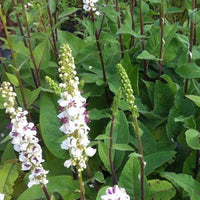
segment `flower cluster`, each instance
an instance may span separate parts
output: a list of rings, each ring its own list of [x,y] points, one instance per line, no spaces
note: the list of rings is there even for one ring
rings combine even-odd
[[[106,191],[106,195],[102,195],[101,198],[101,200],[130,200],[130,196],[128,195],[127,194],[124,188],[120,188],[116,185],[113,187],[109,187]]]
[[[0,90],[2,94],[3,100],[4,98],[4,103],[3,105],[6,110],[6,114],[7,112],[11,117],[11,118],[16,115],[16,111],[14,106],[15,104],[15,100],[16,94],[13,90],[13,88],[9,82],[3,82],[0,88]]]
[[[81,93],[78,88],[79,80],[76,74],[75,68],[74,59],[71,53],[71,50],[67,44],[66,44],[61,47],[60,56],[60,60],[59,64],[61,67],[59,68],[60,78],[64,82],[58,85],[62,88],[61,98],[58,102],[60,109],[60,113],[58,117],[62,123],[60,130],[67,135],[67,139],[62,142],[61,147],[62,149],[69,150],[70,155],[71,159],[65,161],[64,166],[66,167],[75,166],[79,172],[86,168],[86,163],[88,156],[92,157],[95,154],[96,150],[88,146],[90,142],[88,138],[89,127],[86,125],[89,121],[88,117],[88,113],[86,110],[86,98],[82,97]]]
[[[100,0],[83,0],[83,9],[86,11],[91,11],[89,10],[96,11],[95,14],[97,15],[101,14],[97,11],[96,10],[95,3],[96,3]]]
[[[42,150],[39,144],[38,143],[38,138],[36,137],[37,131],[36,133],[36,128],[33,123],[27,121],[27,117],[25,116],[29,113],[21,108],[15,109],[14,104],[14,98],[16,95],[13,91],[11,84],[7,82],[3,82],[1,89],[3,98],[5,99],[4,107],[5,107],[7,112],[11,115],[11,130],[10,134],[9,134],[12,139],[12,143],[14,146],[14,150],[18,152],[19,152],[19,159],[22,163],[22,168],[20,168],[24,171],[31,170],[31,174],[29,176],[29,180],[28,187],[38,184],[46,185],[49,182],[46,178],[47,171],[43,169],[42,164],[44,161],[42,158]]]

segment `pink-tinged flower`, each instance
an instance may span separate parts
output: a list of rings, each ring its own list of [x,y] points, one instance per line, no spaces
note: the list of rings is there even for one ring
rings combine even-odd
[[[59,69],[59,75],[63,83],[58,84],[61,88],[61,98],[58,102],[60,108],[60,112],[58,116],[62,124],[60,128],[61,131],[69,137],[61,143],[61,148],[69,151],[71,159],[66,161],[64,164],[65,167],[75,166],[79,172],[86,168],[86,164],[88,156],[90,157],[95,154],[96,150],[88,146],[90,142],[88,138],[89,127],[87,125],[88,121],[89,123],[88,113],[86,109],[86,99],[82,95],[78,87],[79,83],[79,80],[76,74],[74,62],[74,58],[72,57],[71,50],[68,45],[63,45],[61,48],[60,59],[59,63],[61,67]]]
[[[102,195],[101,198],[101,200],[130,200],[130,196],[128,195],[127,194],[124,188],[120,188],[116,185],[113,187],[109,187],[106,191],[106,195]]]

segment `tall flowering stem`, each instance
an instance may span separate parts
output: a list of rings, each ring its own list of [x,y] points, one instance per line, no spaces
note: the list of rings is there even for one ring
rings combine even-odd
[[[195,13],[195,0],[192,0],[192,10],[193,12],[192,17],[190,23],[190,33],[189,48],[188,61],[189,63],[192,62],[192,56],[193,46],[194,30],[195,20],[194,22],[195,15],[194,17]],[[187,94],[188,89],[189,79],[186,79],[185,84],[185,94]]]
[[[87,167],[86,163],[88,159],[88,156],[91,157],[96,153],[96,150],[88,146],[90,142],[88,138],[89,127],[86,125],[89,121],[88,117],[88,113],[86,109],[86,98],[82,97],[81,92],[78,87],[79,83],[79,79],[76,75],[76,71],[74,61],[70,47],[66,44],[61,47],[60,54],[59,58],[60,58],[59,64],[60,68],[58,69],[60,78],[63,81],[59,85],[61,89],[61,98],[58,102],[60,109],[60,113],[58,117],[62,123],[60,130],[68,137],[61,143],[61,148],[69,151],[70,159],[65,161],[64,166],[68,168],[73,167],[77,168],[79,181],[80,186],[81,200],[84,200],[85,198],[84,184],[82,178],[82,171]]]
[[[27,109],[27,104],[25,96],[23,87],[22,82],[19,71],[17,65],[16,55],[15,55],[11,40],[10,41],[10,37],[7,27],[6,22],[6,18],[3,14],[3,12],[0,4],[0,17],[2,21],[3,25],[7,40],[11,53],[13,61],[13,62],[15,69],[16,76],[18,80],[19,84],[20,91],[21,93],[22,99],[25,109]]]
[[[143,19],[142,4],[142,0],[139,0],[139,4],[140,16],[140,27],[141,35],[143,36],[144,34],[144,24]],[[147,60],[146,60],[142,61],[144,62],[144,78],[146,81],[147,77],[148,62]],[[142,37],[141,39],[142,47],[143,52],[146,48],[145,45],[145,43],[144,38]]]
[[[117,17],[118,31],[121,27],[121,21],[120,17],[119,4],[118,0],[115,0],[116,10],[119,14],[119,16]],[[124,47],[122,35],[123,34],[119,33],[120,46],[121,50],[121,58],[125,57],[124,56]]]
[[[160,34],[161,36],[160,51],[159,59],[160,59],[158,64],[159,66],[159,80],[161,75],[162,75],[163,61],[163,51],[165,42],[164,39],[164,30],[165,14],[165,0],[162,0],[161,5],[160,24],[161,30]]]
[[[46,178],[48,171],[44,170],[42,163],[45,161],[42,157],[42,149],[38,143],[39,141],[37,137],[37,133],[35,125],[31,122],[28,121],[26,116],[29,112],[19,107],[16,110],[15,105],[15,100],[16,94],[13,90],[12,85],[8,82],[3,82],[0,88],[1,93],[4,100],[4,106],[11,119],[11,131],[9,135],[12,139],[12,143],[15,151],[19,152],[19,160],[22,164],[21,165],[21,171],[31,171],[31,174],[29,176],[29,181],[28,186],[29,188],[40,183],[48,200],[50,200],[50,197],[46,189],[46,186],[48,182]]]
[[[122,90],[124,93],[126,101],[129,103],[131,110],[135,127],[135,129],[137,137],[139,154],[140,154],[140,158],[141,174],[141,200],[145,200],[144,184],[145,170],[145,165],[143,153],[142,144],[140,135],[139,131],[138,118],[137,120],[138,116],[137,106],[134,104],[135,98],[133,94],[133,90],[129,79],[127,74],[125,70],[121,64],[117,64],[117,68],[121,79],[122,86]]]

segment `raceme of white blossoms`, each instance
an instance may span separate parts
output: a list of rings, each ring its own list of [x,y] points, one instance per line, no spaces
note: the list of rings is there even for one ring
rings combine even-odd
[[[59,69],[59,75],[63,83],[60,83],[59,85],[62,91],[61,94],[61,98],[58,102],[60,109],[60,113],[58,117],[62,123],[60,130],[67,135],[67,139],[62,142],[61,147],[63,149],[68,150],[71,158],[65,161],[64,166],[68,168],[71,166],[75,166],[78,171],[79,172],[83,171],[86,167],[86,163],[88,156],[91,157],[96,153],[96,150],[88,146],[90,142],[88,138],[89,127],[86,125],[89,121],[88,117],[88,113],[86,110],[86,98],[82,97],[81,92],[78,87],[79,83],[79,80],[76,74],[74,59],[72,55],[70,47],[66,43],[61,47],[60,54],[60,58],[59,65],[61,66]]]
[[[35,185],[40,184],[45,185],[49,182],[46,178],[46,174],[48,174],[48,171],[44,170],[42,164],[44,161],[42,158],[42,150],[38,142],[39,141],[35,134],[37,134],[35,125],[31,122],[28,122],[26,116],[29,112],[23,109],[19,107],[20,108],[15,109],[14,104],[14,96],[15,98],[16,94],[14,94],[13,89],[10,83],[8,82],[3,82],[1,87],[0,90],[5,101],[4,106],[11,117],[11,130],[10,134],[9,134],[12,139],[12,143],[14,146],[14,150],[18,152],[19,154],[19,159],[22,163],[21,168],[21,170],[26,171],[31,170],[31,174],[29,176],[29,181],[28,186],[29,188]]]
[[[109,187],[106,191],[106,195],[102,195],[101,198],[101,200],[130,200],[130,196],[128,195],[127,194],[124,188],[120,188],[116,185],[112,187]]]
[[[92,9],[93,12],[94,10],[96,15],[100,15],[99,11],[96,11],[95,3],[96,3],[100,0],[83,0],[83,9],[86,11],[90,11]]]
[[[5,196],[5,194],[0,193],[0,200],[4,200]]]

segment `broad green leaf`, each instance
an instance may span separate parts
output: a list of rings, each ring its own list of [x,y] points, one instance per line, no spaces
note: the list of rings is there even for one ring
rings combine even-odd
[[[78,10],[80,9],[73,7],[66,7],[64,11],[60,14],[59,13],[58,20],[62,20],[61,19],[66,17],[66,16],[71,14],[77,11]]]
[[[52,14],[55,12],[56,6],[56,0],[50,0],[48,1],[49,3],[50,10]]]
[[[199,108],[200,106],[200,96],[192,95],[186,95],[186,97],[193,101]]]
[[[141,192],[140,183],[140,179],[139,181],[140,175],[140,165],[138,160],[139,159],[132,156],[131,156],[125,165],[121,173],[119,180],[119,187],[122,187],[126,189],[127,194],[129,194],[131,198],[131,200],[136,199],[141,199],[141,197],[140,190]],[[145,178],[145,200],[149,200],[149,196],[148,185]]]
[[[6,163],[8,164],[0,165],[0,193],[6,194],[5,195],[5,200],[9,200],[12,199],[13,189],[14,183],[18,176],[18,172],[16,168],[16,166],[18,165],[14,164]]]
[[[143,50],[145,51],[141,51],[143,52],[137,56],[137,59],[146,60],[158,60],[155,56],[151,54],[146,50]]]
[[[187,63],[183,65],[178,67],[176,70],[176,74],[177,72],[181,77],[186,78],[200,78],[200,67],[198,66],[194,63]]]
[[[94,176],[93,179],[94,179],[99,182],[102,183],[106,183],[105,179],[104,181],[104,176],[102,172],[98,171],[97,171]]]
[[[77,37],[73,34],[69,32],[65,31],[58,31],[58,40],[59,40],[61,45],[67,43],[68,43],[70,47],[72,50],[73,56],[76,57],[76,56],[81,50],[82,49],[86,46],[86,43],[84,41]]]
[[[39,95],[41,90],[41,88],[38,88],[32,91],[30,91],[30,92],[27,96],[26,94],[27,105],[29,106],[35,102]]]
[[[185,132],[186,137],[186,141],[189,147],[191,147],[191,148],[196,150],[200,150],[200,134],[197,130],[193,129],[190,129]]]
[[[80,195],[78,191],[77,193],[77,190],[79,187],[78,181],[73,180],[73,178],[72,176],[60,175],[61,176],[57,176],[48,178],[49,182],[47,185],[47,190],[50,195],[54,192],[56,192],[60,193],[63,199],[67,199],[74,200],[79,199]],[[17,200],[28,200],[26,199],[34,200],[38,200],[42,198],[45,198],[45,196],[40,185],[34,185],[33,187],[29,188],[20,195]]]
[[[150,194],[150,199],[155,200],[170,200],[175,196],[176,192],[176,191],[172,184],[167,181],[162,181],[158,179],[154,179],[156,180],[152,180],[148,181]]]
[[[134,150],[130,145],[126,144],[113,144],[113,149],[121,151],[134,151]]]
[[[61,149],[59,140],[63,135],[59,128],[61,125],[57,117],[58,113],[58,107],[56,108],[55,104],[54,106],[55,99],[53,95],[44,93],[41,97],[40,102],[40,124],[42,137],[45,144],[51,153],[55,156],[59,158],[63,159],[66,157],[66,153],[65,151]]]
[[[200,199],[200,183],[193,179],[191,175],[181,174],[177,174],[169,172],[163,172],[162,171],[161,176],[167,179],[171,182],[176,186],[178,186],[184,189],[185,193],[186,191],[190,197],[190,200],[196,200]]]
[[[167,116],[171,107],[172,107],[174,98],[174,94],[170,87],[169,86],[165,84],[160,81],[157,81],[155,85],[154,92],[154,112],[159,115],[163,116]]]
[[[19,83],[17,78],[15,78],[17,77],[12,74],[8,73],[6,73],[7,76],[10,82],[15,86],[19,86]]]
[[[9,142],[4,150],[1,160],[2,164],[3,163],[7,160],[11,159],[15,159],[16,157],[16,152],[14,151],[13,144],[12,144]]]
[[[98,143],[98,152],[101,159],[101,160],[108,171],[111,173],[111,170],[109,162],[109,155],[108,157],[109,153],[109,147],[102,142],[100,140]]]
[[[146,176],[147,176],[152,173],[155,169],[161,166],[165,163],[167,162],[175,156],[176,152],[174,151],[165,151],[161,152],[158,152],[145,156],[144,159],[146,163],[145,172]]]
[[[95,139],[96,140],[103,140],[111,138],[106,134],[100,134],[102,135],[98,135]]]
[[[89,110],[89,119],[92,120],[99,120],[105,118],[111,118],[111,115],[109,114],[107,109],[99,110],[95,108],[91,109],[93,110]]]

